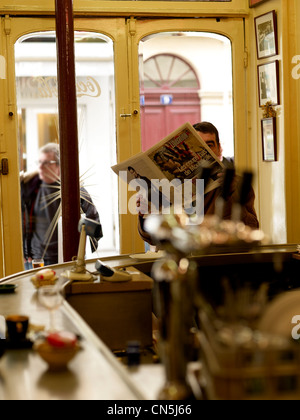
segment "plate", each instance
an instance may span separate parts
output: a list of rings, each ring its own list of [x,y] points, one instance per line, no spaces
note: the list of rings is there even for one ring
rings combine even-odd
[[[13,293],[17,287],[17,285],[15,284],[4,284],[0,285],[0,294],[2,294]]]
[[[14,350],[15,349],[28,349],[32,348],[34,343],[30,340],[29,339],[26,339],[17,341],[4,340],[6,341],[5,346],[6,349]]]
[[[136,254],[130,255],[130,258],[138,260],[153,260],[160,259],[164,257],[165,257],[166,253],[165,251],[161,251],[155,252],[148,251],[147,253]]]

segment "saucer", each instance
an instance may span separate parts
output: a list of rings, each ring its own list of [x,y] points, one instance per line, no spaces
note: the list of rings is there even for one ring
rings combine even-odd
[[[14,293],[16,289],[18,286],[15,284],[1,284],[0,287],[0,294],[5,294]]]
[[[155,260],[160,259],[166,256],[166,252],[162,250],[161,251],[155,252],[148,251],[147,253],[136,254],[130,255],[130,258],[142,261],[145,260]]]
[[[22,349],[30,349],[32,348],[34,343],[31,340],[27,339],[15,341],[12,341],[8,339],[6,339],[5,342],[5,348],[9,350]]]

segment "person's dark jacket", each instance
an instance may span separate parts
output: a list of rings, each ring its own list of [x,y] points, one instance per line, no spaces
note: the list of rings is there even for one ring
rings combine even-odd
[[[244,224],[254,229],[259,229],[259,223],[256,212],[254,207],[255,195],[253,188],[252,187],[248,195],[246,205],[242,208],[241,220]],[[209,216],[215,214],[216,208],[216,201],[221,193],[221,188],[217,188],[204,195],[204,214]],[[232,208],[233,204],[238,200],[238,190],[237,186],[240,179],[239,177],[235,177],[231,187],[231,191],[226,203],[223,216],[224,220],[230,219],[232,214]],[[148,244],[154,245],[152,241],[151,237],[144,229],[144,220],[145,220],[143,216],[139,216],[138,229],[140,235],[144,241],[150,243]]]
[[[44,258],[46,265],[58,263],[58,229],[57,225],[58,219],[61,214],[60,207],[61,202],[60,197],[60,183],[47,184],[41,181],[37,173],[32,173],[21,178],[21,194],[22,216],[23,240],[23,250],[25,259],[32,258]],[[80,203],[82,212],[90,219],[100,222],[99,215],[87,191],[82,186]],[[96,251],[98,244],[98,240],[90,237],[92,251]]]

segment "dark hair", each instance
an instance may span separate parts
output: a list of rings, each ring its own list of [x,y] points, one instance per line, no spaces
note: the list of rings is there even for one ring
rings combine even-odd
[[[220,142],[219,133],[217,129],[212,123],[206,122],[202,122],[200,123],[194,124],[193,126],[195,129],[196,130],[203,133],[215,134],[216,138],[217,144],[220,145]]]
[[[133,167],[129,166],[128,169],[128,171],[132,171],[131,170],[135,172],[135,169]]]

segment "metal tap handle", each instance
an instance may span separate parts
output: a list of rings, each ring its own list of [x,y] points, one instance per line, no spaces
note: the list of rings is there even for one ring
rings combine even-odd
[[[247,198],[251,190],[253,177],[253,173],[249,172],[245,172],[243,175],[239,196],[239,203],[242,207],[243,206],[247,203]]]
[[[222,198],[226,201],[227,200],[229,196],[231,191],[231,187],[235,174],[235,170],[232,168],[227,168],[225,172],[224,179],[222,187],[222,195],[221,193]]]

